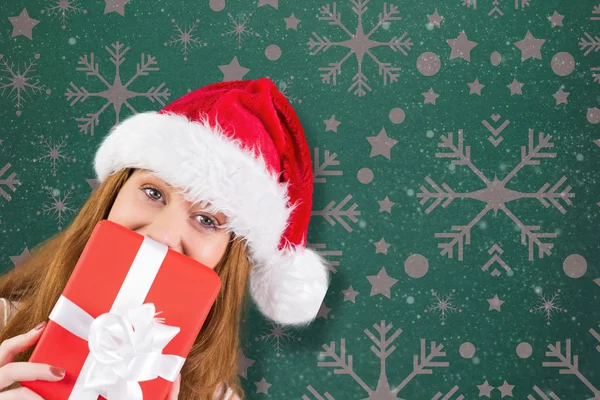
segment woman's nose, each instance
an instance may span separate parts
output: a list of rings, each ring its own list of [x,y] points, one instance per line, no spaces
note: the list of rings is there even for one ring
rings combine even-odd
[[[182,240],[183,224],[185,220],[182,216],[178,215],[174,210],[170,210],[168,207],[163,209],[160,213],[156,214],[153,219],[141,233],[158,242],[163,244],[176,251],[182,252]]]

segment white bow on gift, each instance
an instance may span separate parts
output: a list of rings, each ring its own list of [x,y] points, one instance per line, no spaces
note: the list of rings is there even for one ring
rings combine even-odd
[[[171,381],[175,380],[183,365],[184,357],[162,354],[164,348],[180,331],[179,327],[165,325],[156,317],[155,307],[151,302],[122,313],[105,313],[94,319],[79,307],[65,297],[61,297],[54,310],[51,318],[74,334],[88,341],[90,354],[80,374],[84,379],[79,379],[71,398],[75,399],[102,396],[109,400],[143,400],[143,395],[139,382],[161,378]]]
[[[163,348],[179,333],[180,328],[160,324],[155,318],[155,307],[151,302],[136,309],[129,311],[127,317],[109,313],[104,314],[95,319],[90,328],[88,341],[90,352],[94,359],[84,383],[84,389],[94,389],[107,399],[112,400],[142,399],[143,397],[139,382],[153,380],[160,376],[166,379],[173,374],[174,368],[178,366],[180,357],[162,354]]]
[[[160,377],[171,382],[175,381],[185,361],[184,357],[162,354],[164,348],[180,331],[179,327],[164,325],[162,319],[156,318],[155,308],[153,304],[144,302],[168,252],[167,246],[148,237],[145,237],[116,296],[109,312],[94,318],[84,310],[65,296],[61,296],[50,314],[49,318],[73,334],[87,341],[90,351],[78,376],[68,400],[96,400],[100,394],[108,400],[143,400],[143,394],[139,382],[151,380]]]

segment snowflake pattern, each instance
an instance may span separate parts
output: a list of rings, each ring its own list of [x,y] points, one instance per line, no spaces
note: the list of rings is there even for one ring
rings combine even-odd
[[[545,357],[557,359],[554,361],[548,361],[542,362],[542,367],[555,368],[559,368],[559,375],[571,375],[575,377],[590,390],[594,397],[588,398],[588,400],[600,400],[600,388],[594,386],[586,376],[579,370],[579,355],[572,355],[571,340],[566,338],[564,354],[561,348],[561,342],[556,342],[555,345],[548,345],[548,351],[546,351]],[[587,376],[594,376],[593,371]]]
[[[57,163],[60,163],[62,161],[71,162],[75,162],[77,158],[68,156],[63,153],[65,145],[66,140],[69,138],[67,134],[59,144],[49,142],[49,140],[43,136],[41,136],[43,147],[44,155],[33,160],[34,162],[49,161],[51,165],[52,175],[56,177],[57,167]]]
[[[589,333],[595,338],[598,343],[597,347],[596,345],[596,349],[599,353],[600,351],[600,335],[594,328],[590,328]],[[600,325],[599,326],[600,328]]]
[[[292,76],[287,80],[279,80],[275,81],[280,92],[285,96],[288,101],[292,104],[296,103],[301,104],[302,100],[297,97],[294,92],[292,85],[294,81],[294,76]]]
[[[591,67],[590,69],[592,72],[593,81],[600,84],[600,67]]]
[[[328,150],[325,150],[323,156],[323,161],[321,158],[320,148],[316,147],[313,154],[313,169],[314,183],[327,183],[327,176],[343,176],[343,170],[332,168],[340,165],[340,161],[336,159],[338,154],[332,153]]]
[[[584,32],[585,37],[581,38],[578,44],[581,51],[584,51],[584,56],[589,55],[592,51],[596,52],[600,51],[600,37],[597,35],[593,37],[588,33]]]
[[[308,44],[313,56],[317,55],[321,50],[325,52],[333,46],[345,47],[350,50],[340,61],[332,63],[327,67],[320,68],[322,82],[333,85],[337,85],[337,75],[341,75],[343,63],[354,54],[357,60],[357,72],[352,79],[353,83],[349,88],[348,92],[353,91],[354,95],[361,97],[372,91],[367,78],[363,71],[363,61],[366,55],[377,64],[379,73],[383,79],[384,86],[398,81],[400,68],[379,60],[370,49],[388,46],[394,52],[399,51],[406,56],[413,45],[412,40],[405,36],[409,35],[405,31],[400,38],[395,36],[387,42],[372,41],[371,36],[381,27],[389,27],[392,21],[401,21],[397,5],[384,3],[383,12],[379,14],[379,21],[371,30],[365,33],[362,21],[362,16],[367,10],[368,0],[351,0],[352,9],[357,16],[357,30],[353,33],[341,22],[341,13],[337,11],[336,3],[321,7],[319,20],[328,21],[330,25],[337,25],[350,39],[338,42],[331,42],[326,36],[320,37],[317,33],[313,32]]]
[[[501,8],[501,0],[493,0],[491,3],[491,8],[487,15],[497,19],[505,15]],[[531,5],[530,2],[532,0],[514,0],[514,10],[522,9]],[[460,0],[463,6],[474,10],[478,10],[478,0]]]
[[[247,26],[252,13],[247,14],[239,13],[235,19],[229,12],[228,16],[230,20],[230,24],[232,29],[221,34],[222,38],[229,35],[235,36],[238,48],[238,49],[242,49],[242,41],[247,37],[259,37],[260,35],[256,32],[251,29]]]
[[[453,288],[452,292],[444,297],[440,297],[438,293],[436,293],[432,288],[431,293],[434,298],[432,306],[431,306],[423,312],[439,313],[441,321],[441,325],[445,325],[446,318],[448,313],[455,312],[461,313],[463,309],[460,309],[454,306],[452,298],[455,292]]]
[[[11,167],[11,163],[7,163],[2,167],[0,167],[0,195],[7,201],[11,201],[12,197],[7,190],[14,192],[16,191],[16,185],[20,185],[20,181],[16,179],[16,172],[9,173],[11,174],[7,176],[3,176],[8,173],[8,172]],[[2,144],[2,140],[0,140],[0,144]]]
[[[163,46],[169,46],[171,45],[180,47],[184,57],[184,61],[187,61],[187,57],[190,49],[195,46],[207,46],[207,44],[195,36],[195,31],[196,25],[201,21],[197,18],[194,23],[190,27],[186,26],[182,26],[176,22],[174,18],[170,21],[174,24],[176,31],[169,42],[165,42]]]
[[[60,17],[62,25],[62,29],[66,29],[66,22],[70,14],[75,14],[80,13],[87,14],[87,10],[85,10],[74,4],[79,0],[51,0],[52,5],[47,7],[45,10],[41,10],[41,14],[47,13],[50,15],[55,15]]]
[[[539,312],[545,314],[546,320],[547,325],[550,325],[551,318],[556,314],[562,312],[566,313],[567,309],[563,308],[559,303],[560,299],[559,298],[561,290],[559,288],[555,294],[545,296],[541,293],[541,289],[536,290],[538,296],[539,304],[537,307],[530,309],[530,313],[537,313]]]
[[[44,205],[42,211],[38,211],[36,215],[45,214],[53,215],[57,222],[58,230],[61,230],[67,221],[67,214],[74,215],[77,211],[77,209],[71,206],[70,199],[71,194],[75,187],[71,186],[69,190],[61,197],[60,190],[47,187],[43,188],[48,191],[49,199],[50,201]]]
[[[600,4],[594,6],[592,11],[592,15],[590,18],[590,20],[596,21],[600,21]]]
[[[313,210],[310,216],[322,216],[332,226],[336,225],[336,221],[347,230],[350,234],[353,230],[343,217],[345,217],[353,223],[357,223],[358,219],[357,217],[361,215],[361,212],[357,210],[358,204],[354,203],[348,208],[345,210],[342,209],[352,200],[352,195],[349,194],[335,207],[335,201],[331,201],[323,210]]]
[[[116,116],[115,124],[119,123],[121,109],[124,104],[131,112],[137,113],[128,100],[137,97],[145,97],[153,103],[158,102],[162,107],[171,94],[162,82],[157,88],[153,86],[145,92],[134,92],[129,89],[130,85],[140,77],[149,75],[150,72],[158,71],[156,57],[142,53],[141,60],[137,65],[136,74],[123,84],[120,72],[120,66],[126,60],[125,55],[130,50],[129,46],[124,48],[123,44],[117,42],[112,44],[110,49],[107,45],[106,50],[111,56],[110,60],[115,67],[115,76],[112,84],[100,74],[98,65],[95,61],[93,53],[79,57],[79,66],[76,70],[86,72],[86,75],[97,77],[106,87],[106,91],[91,93],[84,87],[78,87],[71,83],[65,94],[72,107],[79,101],[83,102],[90,97],[99,97],[108,100],[96,113],[88,113],[86,117],[76,118],[81,133],[94,135],[94,127],[99,125],[100,116],[108,106],[113,105]]]
[[[276,356],[280,357],[283,346],[285,343],[289,343],[295,341],[300,342],[303,340],[299,337],[296,337],[290,330],[290,328],[281,326],[283,325],[272,323],[274,322],[269,321],[270,327],[264,334],[259,337],[254,338],[257,341],[267,341],[271,343],[274,347],[276,352]]]
[[[19,116],[22,114],[21,109],[25,101],[24,94],[31,98],[29,91],[33,94],[45,91],[46,94],[50,94],[51,90],[40,84],[39,77],[35,75],[31,75],[35,72],[36,61],[24,62],[23,73],[17,63],[17,68],[15,71],[15,66],[13,62],[8,62],[1,53],[0,58],[2,66],[0,72],[7,75],[0,75],[0,87],[3,96],[8,90],[8,96],[12,96],[12,100],[17,108],[16,115]],[[37,61],[41,57],[38,53],[34,57]]]
[[[530,261],[534,259],[534,250],[537,245],[539,258],[550,255],[553,244],[542,240],[556,237],[558,233],[547,233],[539,232],[541,226],[526,225],[515,215],[510,211],[507,205],[510,201],[526,198],[535,198],[546,208],[553,206],[563,214],[567,212],[558,200],[562,200],[567,206],[572,204],[571,198],[576,197],[571,191],[570,185],[560,192],[559,189],[567,179],[564,175],[551,189],[549,183],[544,184],[536,193],[525,193],[505,188],[510,180],[522,169],[526,166],[538,166],[542,158],[555,158],[557,154],[542,151],[555,145],[551,141],[551,136],[540,132],[538,136],[538,143],[535,145],[535,137],[533,129],[529,129],[528,146],[521,147],[521,161],[513,170],[500,181],[495,175],[493,179],[488,179],[474,164],[471,159],[470,146],[464,146],[463,131],[458,130],[458,144],[455,144],[452,131],[446,136],[442,135],[437,147],[449,149],[450,152],[436,153],[435,158],[455,158],[450,162],[454,165],[467,165],[487,187],[476,191],[461,193],[455,192],[445,181],[440,187],[428,176],[424,179],[435,190],[431,193],[425,186],[421,185],[417,197],[421,199],[420,204],[424,205],[430,200],[434,200],[424,212],[429,215],[440,203],[444,209],[456,198],[468,198],[480,201],[485,204],[484,209],[466,225],[452,226],[452,233],[436,233],[434,237],[449,240],[438,245],[441,250],[440,254],[449,258],[453,258],[454,248],[458,247],[458,260],[463,261],[463,248],[465,244],[470,244],[471,230],[488,212],[493,211],[495,215],[500,209],[517,225],[521,232],[521,243],[528,246],[529,256]]]
[[[337,269],[340,265],[340,261],[331,259],[333,257],[340,257],[343,255],[343,251],[337,250],[327,250],[327,243],[318,243],[314,244],[307,241],[306,247],[312,249],[318,254],[326,261],[325,264],[329,271],[335,274],[339,271]]]
[[[324,350],[319,355],[318,367],[325,367],[334,368],[334,376],[343,374],[350,375],[354,380],[368,395],[367,399],[373,400],[378,399],[384,400],[401,399],[398,394],[414,379],[420,375],[429,375],[433,374],[433,368],[448,367],[449,363],[445,358],[444,346],[433,341],[427,346],[426,339],[420,339],[420,354],[412,356],[412,372],[407,376],[395,387],[390,387],[386,359],[395,351],[396,347],[393,343],[403,331],[399,328],[392,335],[387,336],[393,325],[382,321],[373,325],[378,335],[372,333],[369,329],[365,329],[365,333],[374,344],[370,349],[380,361],[380,375],[375,388],[369,385],[354,371],[353,356],[346,354],[346,343],[344,338],[341,339],[339,354],[336,350],[336,342],[322,345]],[[310,384],[307,388],[314,397],[320,400],[325,398]],[[448,399],[459,390],[459,386],[454,386],[446,393],[444,399]],[[333,396],[326,392],[324,397],[329,400],[335,400]],[[431,398],[438,399],[445,395],[438,392]],[[306,394],[302,399],[307,400],[310,398]],[[396,377],[393,381],[400,381]],[[328,358],[332,360],[323,361]],[[458,399],[463,399],[462,395]]]

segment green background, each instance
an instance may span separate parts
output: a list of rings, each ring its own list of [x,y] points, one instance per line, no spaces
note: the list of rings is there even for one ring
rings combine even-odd
[[[68,224],[95,187],[92,159],[98,144],[115,123],[138,111],[155,110],[198,87],[224,79],[272,77],[299,113],[315,156],[315,197],[308,241],[331,262],[332,282],[318,317],[308,330],[273,327],[253,309],[240,351],[240,373],[247,398],[300,399],[470,399],[475,398],[600,399],[600,248],[598,244],[600,141],[600,98],[593,68],[600,67],[600,5],[597,1],[519,0],[338,1],[335,6],[343,27],[325,19],[328,1],[255,0],[240,1],[17,0],[0,5],[0,261],[6,271],[32,248]],[[447,235],[470,226],[460,255],[458,243],[450,256],[437,246],[452,241]],[[366,35],[395,6],[401,19],[385,22],[361,41],[357,14],[362,13],[362,28]],[[435,197],[421,204],[423,191],[436,193],[429,181],[439,186],[441,203],[429,211]],[[351,88],[360,69],[370,89],[360,96]],[[452,145],[458,145],[459,130],[463,132],[463,150],[437,146],[452,132]],[[325,68],[345,60],[331,81],[321,79]],[[529,161],[502,187],[497,185],[524,159]],[[127,50],[116,74],[116,42]],[[98,113],[93,130],[80,128],[83,119]],[[462,31],[477,46],[465,51],[460,41]],[[387,43],[406,34],[404,46],[391,48]],[[388,67],[398,68],[396,80],[382,74]],[[477,95],[468,84],[476,80],[485,85]],[[316,52],[317,38],[332,45]],[[523,82],[520,95],[506,86]],[[439,96],[433,101],[423,94],[431,88]],[[538,243],[553,244],[542,255]],[[553,147],[538,148],[540,138]],[[386,197],[395,204],[380,206]],[[333,117],[339,124],[324,123]]]

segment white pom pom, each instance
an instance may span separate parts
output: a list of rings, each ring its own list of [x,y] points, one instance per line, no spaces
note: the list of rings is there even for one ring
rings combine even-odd
[[[315,319],[329,286],[329,273],[326,260],[310,249],[299,247],[280,251],[268,264],[253,265],[250,275],[250,292],[261,313],[275,322],[285,325],[307,325]]]

